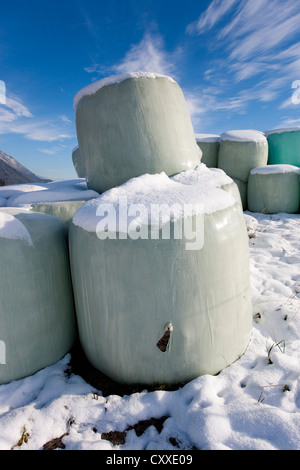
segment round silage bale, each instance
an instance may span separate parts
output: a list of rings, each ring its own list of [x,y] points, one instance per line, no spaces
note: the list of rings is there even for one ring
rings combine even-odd
[[[248,183],[246,183],[238,179],[234,178],[233,179],[233,180],[237,186],[239,191],[242,203],[243,209],[244,211],[247,210],[247,199]]]
[[[300,167],[300,128],[292,128],[288,129],[279,129],[268,131],[265,133],[267,137],[269,146],[269,164],[287,164]]]
[[[184,382],[206,373],[214,374],[233,362],[245,352],[250,339],[252,327],[248,243],[246,225],[241,207],[229,193],[209,185],[185,184],[172,180],[163,173],[159,175],[144,175],[106,193],[96,200],[88,202],[77,211],[70,225],[70,255],[80,341],[87,357],[94,366],[109,377],[121,383],[160,384]],[[157,218],[160,207],[162,218]]]
[[[72,152],[72,159],[74,167],[79,178],[85,178],[85,169],[83,160],[81,156],[79,146],[78,146],[74,148]]]
[[[277,213],[297,213],[299,210],[300,199],[299,178],[300,170],[297,166],[279,164],[277,165],[269,165],[253,169],[250,174],[248,182],[248,208],[250,212],[268,213],[272,214]]]
[[[0,340],[4,350],[4,354],[0,360],[0,384],[7,383],[33,374],[39,370],[52,364],[61,359],[70,349],[75,338],[76,331],[72,288],[69,264],[67,230],[65,224],[57,218],[43,214],[33,213],[25,210],[13,208],[2,208],[0,212],[0,257],[1,261],[0,304]]]
[[[74,107],[76,111],[76,127],[81,156],[84,162],[88,187],[100,193],[117,186],[136,176],[164,172],[170,176],[187,169],[195,168],[200,162],[201,154],[196,142],[190,116],[182,90],[172,78],[161,75],[148,73],[127,73],[98,81],[84,88],[74,97]]]
[[[31,209],[34,212],[38,212],[56,216],[68,225],[75,213],[87,200],[83,200],[81,201],[64,201],[58,202],[40,203],[32,204]]]
[[[218,167],[222,169],[232,178],[237,179],[245,183],[247,183],[250,172],[253,168],[266,165],[268,161],[268,142],[266,137],[262,132],[253,130],[234,130],[222,134],[220,140],[220,145],[218,163]]]
[[[97,192],[88,189],[86,183],[85,179],[76,179],[72,180],[57,181],[45,184],[43,188],[37,190],[20,192],[8,198],[7,202],[7,206],[12,207],[22,207],[30,210],[33,204],[46,204],[67,201],[65,202],[78,201],[85,201],[100,196]]]
[[[197,144],[202,152],[201,162],[205,164],[209,168],[218,168],[218,158],[220,142],[220,136],[213,134],[196,134],[196,140]]]

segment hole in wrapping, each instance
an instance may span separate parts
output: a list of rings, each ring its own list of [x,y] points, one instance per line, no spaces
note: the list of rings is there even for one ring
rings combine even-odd
[[[167,326],[167,330],[166,328],[164,335],[161,338],[157,343],[157,347],[163,352],[166,352],[170,339],[171,335],[171,333],[173,330],[173,326],[170,322]]]

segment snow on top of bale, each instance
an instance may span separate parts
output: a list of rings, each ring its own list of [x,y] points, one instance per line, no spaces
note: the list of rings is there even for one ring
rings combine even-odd
[[[221,141],[226,141],[247,142],[262,142],[260,143],[267,142],[267,140],[265,135],[263,132],[249,129],[250,130],[234,130],[226,132],[221,135]]]
[[[279,133],[291,132],[300,131],[300,127],[295,127],[293,128],[282,128],[271,130],[265,131],[265,134],[267,137],[272,134]]]
[[[273,165],[269,165],[255,168],[250,172],[251,175],[258,174],[280,174],[295,173],[300,174],[300,168],[292,165],[286,164],[277,164]]]
[[[110,229],[116,232],[128,233],[128,227],[147,225],[154,227],[161,226],[166,223],[183,219],[186,215],[187,206],[191,209],[192,215],[209,214],[219,210],[223,210],[235,204],[235,199],[229,194],[220,189],[225,180],[223,172],[218,175],[201,165],[199,172],[203,171],[203,175],[192,175],[193,171],[183,172],[182,181],[178,181],[174,178],[170,178],[164,173],[154,175],[146,174],[128,181],[122,185],[107,191],[98,198],[87,202],[76,212],[73,218],[73,224],[89,232],[95,232],[104,210],[108,211],[113,217],[109,219]],[[153,219],[153,208],[162,208],[159,221]],[[125,215],[124,226],[118,225],[120,218],[114,215]],[[141,211],[137,212],[139,207]]]
[[[30,245],[34,245],[33,244],[31,237],[27,229],[22,222],[17,219],[14,215],[2,209],[0,212],[0,238],[11,239],[18,240],[19,239],[23,240]]]
[[[220,136],[215,134],[195,134],[196,140],[198,142],[219,142],[220,138]]]
[[[73,102],[73,106],[76,111],[78,104],[82,97],[92,95],[105,86],[121,83],[123,81],[132,78],[153,78],[151,79],[160,78],[165,78],[175,83],[175,82],[171,77],[164,75],[155,73],[145,72],[130,72],[122,74],[111,76],[97,81],[81,89],[75,96]]]

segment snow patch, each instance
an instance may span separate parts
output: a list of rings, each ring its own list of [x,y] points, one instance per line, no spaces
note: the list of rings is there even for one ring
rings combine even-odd
[[[113,207],[117,214],[124,210],[124,205],[133,207],[142,206],[142,210],[136,214],[127,214],[126,221],[126,228],[120,229],[117,225],[113,226],[114,220],[110,221],[111,230],[126,232],[128,226],[147,225],[156,226],[151,216],[153,206],[167,208],[161,213],[162,217],[158,225],[182,219],[186,216],[185,210],[186,206],[191,206],[193,215],[207,214],[224,209],[235,204],[234,198],[219,188],[228,179],[224,173],[212,172],[203,165],[194,176],[193,170],[184,172],[181,176],[170,178],[164,173],[153,175],[146,174],[132,179],[120,186],[107,191],[98,198],[87,202],[76,212],[73,218],[73,223],[89,232],[95,232],[99,219],[99,211],[106,207]],[[130,224],[127,223],[130,218]]]
[[[27,229],[17,218],[12,215],[5,212],[0,211],[0,238],[11,239],[17,240],[20,239],[26,241],[29,245],[33,245],[31,237]]]
[[[196,140],[198,142],[218,142],[220,141],[220,136],[215,134],[195,134]]]
[[[76,109],[80,100],[85,96],[93,95],[102,88],[106,86],[120,83],[125,80],[132,78],[149,78],[153,79],[160,78],[165,78],[175,83],[175,82],[171,77],[164,75],[155,73],[145,72],[130,72],[122,74],[108,77],[95,82],[87,86],[82,89],[76,94],[74,98],[73,103],[74,111]]]
[[[292,165],[284,164],[278,164],[274,165],[269,165],[252,169],[250,173],[251,175],[258,174],[280,174],[295,173],[300,174],[300,168]]]
[[[262,132],[254,130],[231,130],[233,131],[229,131],[222,134],[220,140],[223,141],[249,142],[265,143],[267,140],[265,134]]]

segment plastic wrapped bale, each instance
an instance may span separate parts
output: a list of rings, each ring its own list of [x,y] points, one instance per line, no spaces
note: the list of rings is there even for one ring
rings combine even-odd
[[[263,167],[259,167],[251,171],[248,183],[248,208],[250,212],[268,213],[272,214],[277,213],[297,213],[299,210],[300,199],[299,180],[300,169],[296,166],[279,164],[280,165],[270,165]]]
[[[247,204],[247,199],[248,183],[246,183],[235,178],[233,178],[233,180],[237,186],[239,191],[242,203],[242,206],[244,211],[247,210],[248,205]]]
[[[279,129],[271,131],[267,131],[266,134],[268,140],[269,148],[269,164],[288,164],[300,167],[300,128],[291,128],[289,129]]]
[[[172,78],[161,75],[148,73],[128,73],[104,79],[94,83],[81,90],[74,98],[74,107],[76,111],[76,124],[78,141],[81,155],[84,161],[88,186],[100,193],[124,183],[130,179],[145,174],[153,174],[164,172],[170,176],[187,169],[195,168],[200,162],[201,154],[196,142],[190,116],[182,90]]]
[[[5,355],[0,364],[0,385],[31,375],[61,359],[71,348],[75,338],[76,328],[74,309],[74,303],[70,273],[67,236],[67,229],[64,223],[57,218],[48,215],[35,213],[20,209],[10,208],[2,208],[0,212],[1,279],[0,286],[0,341],[4,347]]]
[[[7,204],[7,200],[4,198],[0,196],[0,207],[5,207]]]
[[[196,134],[196,140],[197,144],[202,152],[202,156],[201,161],[202,163],[206,164],[207,167],[212,168],[218,168],[218,158],[220,143],[220,136],[212,134]]]
[[[30,210],[33,204],[61,202],[66,201],[66,202],[77,201],[86,201],[100,196],[97,192],[88,189],[86,183],[85,179],[76,179],[74,180],[67,180],[49,183],[44,185],[44,188],[30,192],[24,192],[18,193],[14,196],[10,197],[7,202],[7,206],[12,207],[22,207]]]
[[[74,167],[79,178],[85,178],[85,169],[83,160],[81,156],[79,146],[78,146],[74,148],[72,152],[72,159]]]
[[[86,201],[63,201],[59,202],[42,203],[32,204],[31,209],[32,211],[37,212],[43,213],[55,216],[60,219],[68,225],[75,213]]]
[[[204,187],[209,186],[215,188],[219,188],[225,191],[230,194],[241,207],[243,207],[240,194],[239,189],[237,185],[223,170],[216,168],[208,168],[205,164],[201,164],[194,170],[189,170],[176,175],[171,179],[184,184],[192,184]]]
[[[268,161],[268,142],[266,136],[261,132],[253,130],[238,130],[234,131],[230,131],[222,134],[220,140],[220,146],[218,162],[218,167],[222,169],[232,178],[237,179],[245,183],[247,183],[250,172],[253,168],[266,165]]]
[[[251,338],[252,318],[247,230],[242,210],[231,195],[210,185],[184,184],[174,181],[162,173],[158,175],[144,175],[106,193],[96,200],[89,201],[76,212],[70,226],[70,255],[79,333],[82,346],[89,361],[103,373],[120,383],[160,384],[185,382],[203,374],[215,374],[241,356],[245,351]]]

